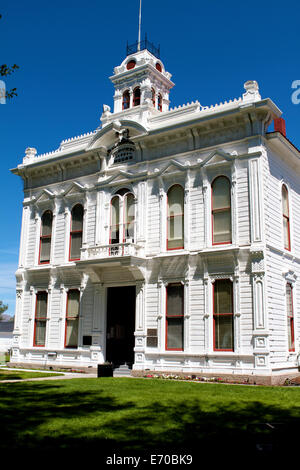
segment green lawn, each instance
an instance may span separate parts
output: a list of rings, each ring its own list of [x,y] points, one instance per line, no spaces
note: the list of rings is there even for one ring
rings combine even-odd
[[[3,368],[0,368],[0,381],[7,380],[19,380],[31,378],[38,378],[50,376],[60,376],[64,374],[58,373],[51,373],[35,372],[31,372],[15,370],[7,370]]]
[[[34,453],[38,450],[53,456],[60,450],[65,450],[76,459],[77,455],[98,455],[99,462],[114,452],[124,455],[135,455],[139,453],[178,452],[189,452],[194,454],[194,460],[209,451],[215,460],[223,452],[234,452],[237,447],[242,452],[254,451],[256,443],[272,443],[273,452],[294,444],[295,429],[299,430],[300,404],[300,387],[268,387],[178,382],[158,379],[106,378],[99,379],[95,378],[4,384],[0,384],[0,414],[1,418],[0,435],[0,449],[30,451]],[[270,423],[273,427],[259,424]]]

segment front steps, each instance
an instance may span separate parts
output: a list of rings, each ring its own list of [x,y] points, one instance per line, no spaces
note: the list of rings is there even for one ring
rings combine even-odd
[[[131,377],[131,368],[126,364],[124,364],[119,366],[113,370],[113,377]]]

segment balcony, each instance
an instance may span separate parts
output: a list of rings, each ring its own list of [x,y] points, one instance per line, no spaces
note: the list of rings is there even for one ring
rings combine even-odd
[[[121,243],[115,244],[103,245],[81,248],[81,260],[95,260],[113,258],[127,257],[130,256],[134,257],[143,258],[144,256],[144,248],[130,241],[130,242]]]

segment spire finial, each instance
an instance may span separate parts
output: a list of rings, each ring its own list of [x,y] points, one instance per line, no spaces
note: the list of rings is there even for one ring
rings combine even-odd
[[[140,51],[141,35],[141,18],[142,4],[142,0],[140,0],[139,15],[139,24],[138,37],[138,41],[137,50]]]

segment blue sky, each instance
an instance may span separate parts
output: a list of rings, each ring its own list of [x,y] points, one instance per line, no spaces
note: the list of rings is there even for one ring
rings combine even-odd
[[[138,14],[139,0],[91,1],[56,1],[47,2],[32,0],[22,1],[1,0],[0,41],[1,47],[0,64],[18,64],[20,69],[5,80],[7,89],[17,87],[19,95],[4,105],[0,104],[0,155],[1,177],[0,284],[0,299],[9,304],[8,313],[14,315],[15,301],[15,280],[14,273],[17,268],[23,194],[21,179],[11,174],[9,170],[21,163],[26,147],[36,147],[39,154],[57,149],[61,140],[94,130],[98,126],[103,104],[113,105],[113,87],[108,77],[112,75],[114,67],[120,64],[125,57],[126,42],[135,43],[138,33]],[[257,80],[262,97],[270,97],[283,112],[289,139],[300,148],[300,135],[299,128],[300,106],[292,103],[292,82],[300,79],[299,55],[300,7],[297,1],[220,1],[143,0],[142,36],[147,33],[149,40],[161,46],[161,58],[176,85],[171,92],[171,107],[197,100],[203,105],[210,105],[241,96],[246,80]]]

